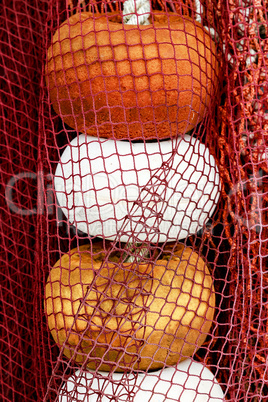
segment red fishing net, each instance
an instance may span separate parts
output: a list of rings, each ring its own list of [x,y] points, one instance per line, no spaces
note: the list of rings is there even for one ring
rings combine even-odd
[[[264,401],[267,397],[267,270],[268,240],[267,91],[267,1],[224,1],[125,1],[4,1],[1,5],[1,134],[2,152],[1,233],[1,401]]]

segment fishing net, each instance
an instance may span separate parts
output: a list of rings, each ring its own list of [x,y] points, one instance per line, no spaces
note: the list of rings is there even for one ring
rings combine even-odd
[[[1,2],[1,136],[2,152],[1,233],[1,401],[185,401],[264,401],[267,397],[267,279],[268,231],[267,212],[268,190],[267,141],[267,1],[177,1],[127,2],[93,1],[5,1]]]

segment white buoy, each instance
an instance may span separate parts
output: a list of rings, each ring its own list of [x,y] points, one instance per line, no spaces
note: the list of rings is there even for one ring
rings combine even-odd
[[[112,374],[105,372],[81,371],[79,370],[64,383],[59,393],[59,402],[81,401],[86,402],[95,402],[99,401],[106,402],[113,400],[120,402],[172,402],[176,401],[181,402],[222,402],[225,400],[223,390],[210,370],[203,364],[188,359],[173,367],[165,368],[161,370],[144,374],[124,373],[114,373]]]
[[[90,235],[112,240],[140,242],[145,241],[156,242],[175,241],[194,234],[204,226],[215,210],[220,194],[220,182],[218,170],[215,160],[208,150],[199,140],[188,135],[177,140],[167,140],[152,142],[131,142],[99,138],[83,135],[77,137],[67,146],[55,171],[54,184],[59,205],[71,224],[76,226],[79,230]]]

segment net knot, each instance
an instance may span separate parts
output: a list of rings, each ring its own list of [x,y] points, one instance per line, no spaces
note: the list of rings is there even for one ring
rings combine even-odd
[[[125,24],[140,25],[148,25],[149,23],[150,12],[151,8],[149,0],[127,0],[124,2],[123,9],[123,21]]]

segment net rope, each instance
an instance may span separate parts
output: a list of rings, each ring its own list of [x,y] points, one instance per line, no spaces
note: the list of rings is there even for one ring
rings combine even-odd
[[[226,1],[163,1],[139,2],[86,1],[4,1],[0,4],[1,122],[2,161],[1,166],[1,303],[1,401],[69,401],[116,400],[120,401],[151,400],[178,400],[179,391],[189,400],[206,395],[208,401],[219,385],[226,401],[265,401],[267,397],[267,329],[268,181],[267,148],[267,1],[230,0]],[[174,126],[171,106],[162,126],[163,108],[160,90],[153,90],[155,73],[146,73],[150,78],[151,102],[159,102],[156,107],[142,103],[146,89],[138,87],[143,70],[125,70],[119,80],[121,63],[117,60],[114,76],[106,69],[103,59],[101,73],[96,79],[96,94],[92,78],[90,94],[85,93],[78,64],[75,69],[77,87],[72,84],[72,69],[76,54],[87,54],[87,36],[83,32],[84,50],[72,48],[70,59],[51,53],[54,66],[61,60],[67,63],[62,81],[47,84],[48,51],[59,26],[67,21],[67,38],[78,25],[81,29],[83,12],[94,14],[96,40],[106,36],[109,42],[119,35],[119,20],[130,15],[143,26],[138,31],[138,36],[152,26],[148,16],[152,11],[161,15],[179,14],[185,23],[179,28],[188,42],[195,36],[186,31],[186,19],[192,20],[196,34],[200,23],[209,34],[206,50],[213,44],[218,65],[217,76],[211,103],[207,104],[204,116],[188,131],[178,132],[178,110],[184,110],[178,103]],[[173,298],[176,306],[183,306],[182,323],[191,314],[201,315],[193,306],[203,301],[210,326],[198,328],[196,338],[188,337],[193,321],[177,328],[178,320]],[[207,189],[210,182],[221,189],[210,217],[199,225],[202,215],[190,214],[194,193],[206,198],[201,210],[215,201]],[[68,164],[68,158],[62,163],[65,150],[70,149],[71,161],[77,156],[75,180],[71,180],[78,190],[66,187],[67,179],[60,192],[55,187],[56,179]],[[87,188],[92,172],[100,175],[91,184],[95,196],[90,200],[95,216],[91,219],[87,213]],[[190,223],[196,224],[194,233],[170,241],[177,224],[182,229]],[[113,97],[112,81],[120,82],[120,112],[111,104]],[[183,218],[177,223],[178,204],[172,205],[174,193],[185,200]],[[98,21],[110,13],[116,20],[96,35]],[[86,152],[83,164],[79,158],[80,140],[75,143],[79,133],[84,135]],[[110,133],[91,162],[86,166],[89,153],[99,145],[105,131]],[[118,225],[113,239],[103,237],[107,222]],[[133,50],[135,34],[129,18],[126,39]],[[204,301],[213,283],[215,298],[215,310],[212,320],[209,316],[213,296]],[[81,216],[72,212],[82,187]],[[206,53],[205,75],[209,79],[212,56]],[[195,174],[205,171],[203,188],[197,186]],[[185,181],[188,173],[188,188],[177,186],[178,172]],[[128,75],[136,79],[133,90],[124,87]],[[209,390],[201,391],[205,375],[211,375]],[[106,44],[98,44],[98,57],[105,57]],[[131,194],[133,203],[126,211],[122,202]],[[145,138],[151,124],[157,138]],[[150,159],[152,151],[161,163],[156,167]],[[157,137],[166,125],[169,134],[163,139]],[[177,344],[184,329],[184,350]],[[58,38],[61,53],[68,41]],[[148,48],[144,38],[142,60],[146,57]],[[114,60],[122,43],[113,46],[113,54]],[[126,100],[136,102],[136,110],[127,106]],[[59,204],[61,194],[66,202],[65,210]],[[126,165],[118,156],[131,156]],[[190,89],[194,100],[196,88],[192,82]],[[119,163],[109,171],[108,161]],[[142,132],[142,138],[125,138]],[[121,172],[116,180],[111,177],[114,171]],[[75,109],[82,98],[82,112]],[[191,45],[183,57],[191,56]],[[179,292],[175,286],[183,276]],[[71,98],[72,111],[65,107]],[[150,314],[158,317],[154,322],[149,320]],[[91,109],[87,107],[92,98],[95,102]],[[201,116],[202,106],[198,106],[197,116]],[[189,126],[191,115],[183,119]],[[173,74],[170,63],[167,78]],[[124,138],[115,138],[118,132],[124,134]],[[65,257],[72,249],[73,259]],[[96,227],[96,234],[85,232]],[[178,261],[173,273],[172,260]],[[168,28],[170,36],[172,23],[170,18]],[[103,111],[107,120],[99,120]],[[106,219],[102,214],[109,205]],[[109,195],[106,201],[101,198],[104,193]],[[179,272],[179,262],[186,270]],[[53,294],[61,306],[54,304]],[[119,130],[122,122],[127,131]],[[160,235],[164,236],[161,241],[154,241]],[[160,71],[164,77],[164,61]],[[98,97],[105,100],[104,104],[99,103]],[[218,171],[219,183],[214,183]],[[196,80],[200,85],[202,73]],[[141,239],[142,229],[147,235]],[[180,294],[188,300],[182,302]]]

